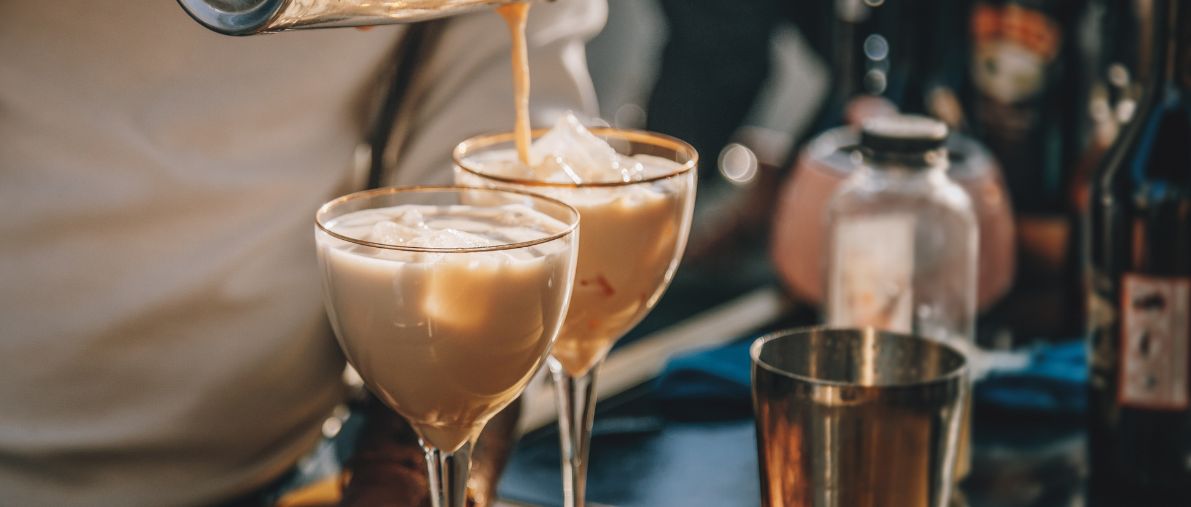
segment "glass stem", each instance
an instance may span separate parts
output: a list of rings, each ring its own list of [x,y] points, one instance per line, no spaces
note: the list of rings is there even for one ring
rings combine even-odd
[[[596,398],[594,389],[598,364],[582,376],[576,377],[569,375],[557,362],[552,360],[550,366],[553,377],[558,403],[564,502],[564,507],[583,507],[585,503],[585,493],[588,453]]]
[[[433,507],[464,507],[466,503],[466,490],[469,472],[472,443],[469,441],[452,453],[447,453],[428,445],[423,442],[423,447],[428,468],[430,493]]]

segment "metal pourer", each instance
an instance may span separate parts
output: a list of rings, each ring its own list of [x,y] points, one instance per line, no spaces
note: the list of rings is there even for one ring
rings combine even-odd
[[[214,31],[228,35],[251,35],[297,29],[342,27],[407,23],[451,16],[477,9],[528,0],[177,0],[183,9],[196,21]]]

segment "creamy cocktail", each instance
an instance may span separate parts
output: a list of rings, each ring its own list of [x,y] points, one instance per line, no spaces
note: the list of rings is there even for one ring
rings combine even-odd
[[[577,238],[578,213],[564,204],[537,196],[481,189],[386,189],[356,193],[326,204],[319,212],[316,234],[327,311],[345,355],[375,394],[410,421],[425,444],[448,456],[462,449],[465,455],[487,420],[518,396],[544,360],[562,324],[573,281]]]
[[[582,237],[571,306],[549,363],[560,390],[564,454],[569,456],[570,484],[566,484],[567,506],[582,505],[582,471],[592,410],[590,397],[595,369],[615,342],[641,320],[655,304],[673,276],[686,242],[694,203],[696,154],[690,146],[673,138],[645,132],[610,129],[587,129],[569,114],[548,131],[538,131],[529,150],[528,164],[521,162],[512,146],[513,134],[482,136],[461,143],[455,150],[456,183],[533,191],[562,200],[580,211]]]
[[[694,195],[693,149],[686,153],[682,142],[657,136],[656,140],[675,151],[669,158],[639,153],[630,156],[619,154],[610,146],[570,116],[562,118],[553,130],[540,134],[530,150],[531,166],[518,163],[515,153],[501,136],[474,139],[461,144],[457,151],[456,183],[477,186],[514,187],[554,197],[575,207],[580,212],[583,241],[579,244],[579,260],[570,310],[552,355],[570,375],[583,375],[604,357],[613,344],[648,313],[669,282],[686,241]],[[636,139],[617,138],[625,145],[653,138],[649,133],[596,129],[601,133],[616,137],[619,133]],[[567,153],[574,145],[584,146],[582,153]]]
[[[512,188],[550,195],[578,208],[582,217],[580,253],[571,308],[549,362],[559,399],[565,507],[583,506],[587,448],[594,410],[594,384],[597,367],[615,342],[641,320],[657,301],[673,275],[686,242],[693,210],[697,154],[687,143],[653,133],[608,129],[588,130],[570,113],[548,131],[531,132],[529,117],[529,78],[525,29],[528,4],[510,4],[497,9],[508,24],[511,33],[515,121],[513,133],[477,137],[463,142],[454,151],[457,184]]]

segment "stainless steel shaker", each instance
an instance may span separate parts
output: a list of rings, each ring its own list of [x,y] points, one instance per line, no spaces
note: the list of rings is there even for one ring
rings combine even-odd
[[[228,35],[250,35],[299,29],[341,27],[407,23],[451,16],[485,7],[490,7],[527,0],[177,0],[183,9],[196,21],[214,31]]]

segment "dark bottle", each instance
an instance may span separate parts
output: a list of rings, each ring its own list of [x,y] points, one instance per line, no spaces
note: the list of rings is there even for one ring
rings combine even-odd
[[[1144,2],[1153,23],[1148,23],[1153,67],[1138,112],[1110,149],[1093,181],[1090,215],[1090,294],[1088,310],[1091,340],[1089,439],[1092,499],[1105,505],[1191,505],[1191,262],[1191,5],[1175,0]]]
[[[1071,336],[1081,332],[1083,319],[1077,237],[1079,220],[1069,203],[1070,183],[1086,138],[1088,81],[1084,78],[1086,62],[1081,34],[1087,22],[1089,0],[972,0],[968,10],[967,81],[958,95],[965,106],[966,123],[972,134],[989,148],[1002,167],[1015,212],[1019,269],[1009,313],[1016,341],[1027,341],[1044,336]]]
[[[881,98],[888,86],[891,56],[890,31],[894,14],[905,9],[900,2],[871,3],[860,0],[833,0],[830,9],[816,11],[817,16],[800,23],[800,27],[818,27],[815,38],[810,41],[813,49],[829,63],[830,73],[827,95],[821,102],[802,138],[796,141],[795,152],[810,138],[827,130],[857,120],[850,117],[850,109],[858,97]],[[880,107],[884,101],[875,100],[855,102],[868,107]],[[891,110],[892,104],[884,103]]]
[[[833,0],[830,9],[821,9],[822,2],[797,3],[802,11],[819,4],[819,9],[801,17],[800,28],[805,32],[811,29],[810,46],[830,64],[830,81],[827,93],[799,144],[829,129],[847,124],[858,127],[862,119],[871,115],[897,112],[919,114],[932,113],[926,102],[935,83],[945,48],[955,48],[957,39],[962,38],[962,30],[953,20],[945,21],[944,16],[958,14],[965,4],[952,0],[922,0],[895,2],[860,0]]]
[[[1085,2],[1081,0],[978,0],[972,4],[970,15],[970,75],[972,90],[970,121],[976,136],[987,144],[1003,166],[1017,212],[1026,215],[1062,215],[1065,211],[1065,179],[1081,142],[1079,128],[1085,110],[1078,92],[1079,64],[1077,29]]]

